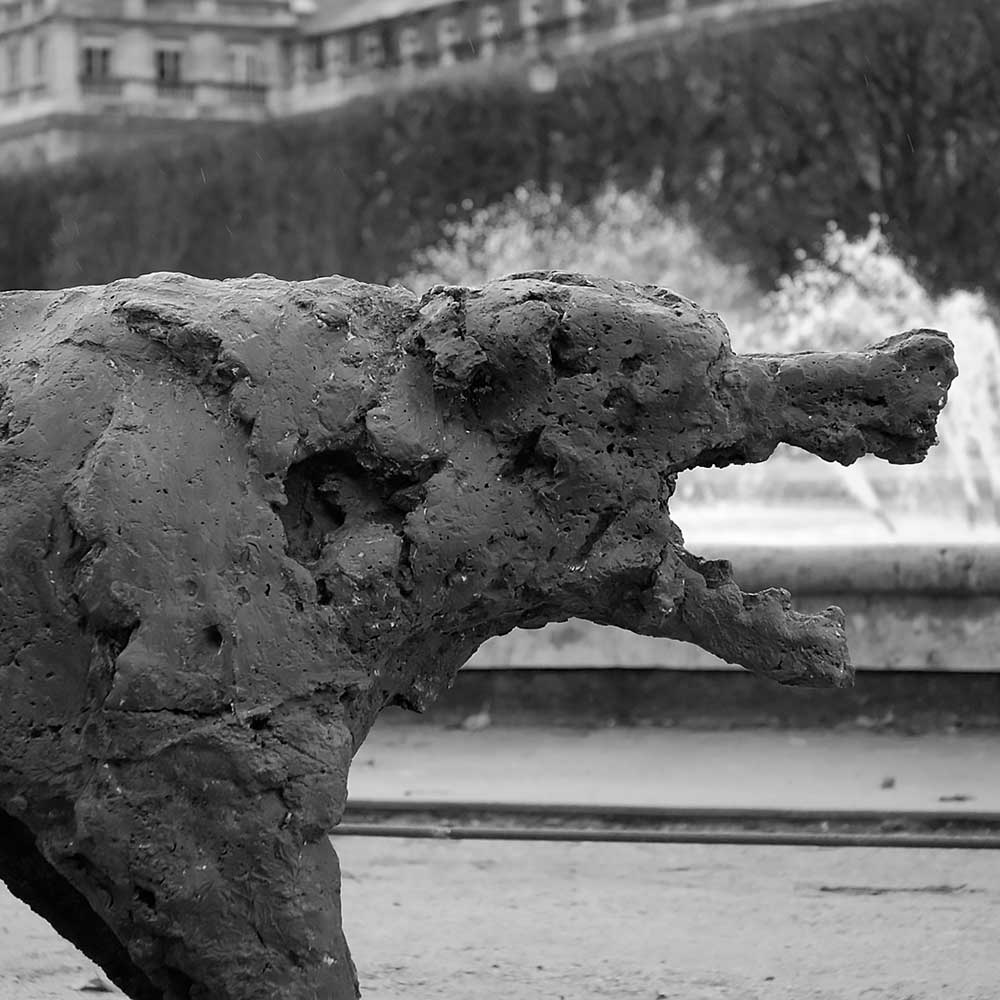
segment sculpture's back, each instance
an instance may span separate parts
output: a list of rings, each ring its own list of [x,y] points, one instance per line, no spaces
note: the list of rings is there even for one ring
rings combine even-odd
[[[698,465],[762,460],[783,440],[847,461],[869,450],[893,461],[918,461],[932,442],[934,421],[955,371],[947,337],[921,330],[856,355],[734,356],[719,318],[668,292],[570,275],[537,273],[494,283],[481,290],[435,288],[424,297],[336,278],[291,284],[264,277],[221,283],[165,274],[68,292],[6,294],[0,303],[0,690],[0,875],[136,998],[353,998],[357,984],[340,929],[338,861],[325,836],[341,817],[350,759],[384,704],[421,705],[441,690],[482,640],[512,628],[575,616],[686,639],[786,683],[841,684],[850,680],[840,612],[797,616],[782,590],[744,596],[724,565],[688,555],[667,512],[676,472]]]

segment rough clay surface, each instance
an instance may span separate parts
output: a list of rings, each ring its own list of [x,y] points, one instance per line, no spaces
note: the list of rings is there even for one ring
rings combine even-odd
[[[576,617],[689,641],[783,683],[837,685],[851,682],[841,612],[798,615],[784,590],[742,594],[724,563],[689,555],[667,512],[676,473],[693,466],[763,461],[780,441],[847,463],[870,451],[893,462],[919,462],[934,441],[934,424],[956,370],[947,336],[914,330],[860,353],[735,356],[720,318],[665,290],[558,273],[499,280],[479,290],[435,287],[424,296],[333,278],[290,284],[264,276],[221,283],[162,273],[100,287],[0,295],[0,877],[137,1000],[349,1000],[358,986],[341,928],[338,861],[326,836],[342,814],[350,761],[383,705],[421,706],[444,688],[481,641],[514,628]]]

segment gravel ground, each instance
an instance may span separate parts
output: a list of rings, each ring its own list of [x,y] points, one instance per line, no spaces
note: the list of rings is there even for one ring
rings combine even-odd
[[[1000,993],[1000,859],[992,852],[944,851],[408,841],[344,838],[337,841],[344,868],[345,923],[362,979],[365,1000],[606,1000],[996,1000]],[[0,895],[0,999],[21,1000],[99,996],[80,989],[100,972],[5,892]]]

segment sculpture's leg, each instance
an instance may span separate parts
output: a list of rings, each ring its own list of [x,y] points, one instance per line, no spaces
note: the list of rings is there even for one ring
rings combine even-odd
[[[6,884],[10,891],[51,924],[60,935],[70,941],[93,960],[132,1000],[162,1000],[163,991],[152,984],[144,972],[133,963],[124,945],[105,922],[97,918],[85,895],[69,882],[38,850],[34,835],[19,820],[0,810],[0,880]]]
[[[356,1000],[357,980],[341,927],[339,862],[325,833],[335,821],[344,794],[323,768],[288,784],[278,771],[268,776],[269,744],[244,726],[211,724],[192,738],[183,737],[147,758],[100,764],[66,821],[41,832],[36,842],[26,826],[8,817],[0,825],[5,833],[0,875],[12,874],[11,887],[104,969],[135,1000]],[[18,861],[9,855],[13,842],[32,868],[18,883]],[[250,760],[246,751],[255,745],[260,759]]]

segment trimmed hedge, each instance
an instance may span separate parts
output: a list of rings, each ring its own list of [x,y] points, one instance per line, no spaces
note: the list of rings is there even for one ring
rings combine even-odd
[[[564,67],[557,92],[538,97],[512,77],[437,87],[361,100],[319,116],[281,121],[179,145],[158,145],[124,157],[83,162],[42,175],[0,178],[0,286],[50,288],[169,268],[212,277],[265,271],[285,278],[337,273],[383,282],[400,273],[414,250],[438,238],[439,221],[468,204],[486,205],[541,174],[562,184],[570,201],[587,200],[609,176],[625,186],[646,182],[656,166],[664,168],[663,201],[687,203],[712,242],[724,252],[752,260],[757,276],[767,283],[794,265],[796,249],[815,247],[833,218],[850,234],[866,231],[871,212],[886,216],[886,231],[899,253],[914,259],[934,288],[976,285],[1000,297],[996,250],[1000,234],[1000,5],[991,0],[881,0],[734,32],[677,36],[640,49],[611,51]]]

